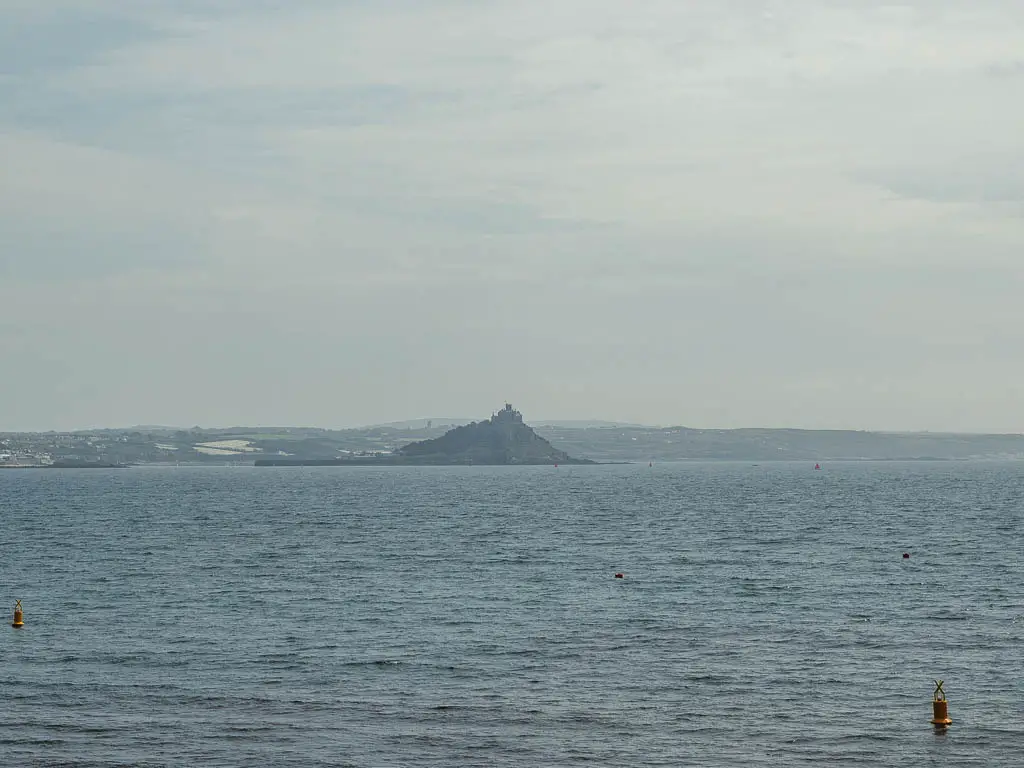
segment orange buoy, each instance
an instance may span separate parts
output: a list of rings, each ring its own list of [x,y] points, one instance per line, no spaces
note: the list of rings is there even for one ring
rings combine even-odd
[[[12,626],[14,628],[22,628],[24,624],[23,619],[23,613],[21,604],[21,600],[16,600],[16,605],[14,610],[14,614]]]
[[[933,718],[931,722],[937,730],[942,730],[948,727],[952,722],[948,715],[948,703],[942,686],[944,681],[936,680],[936,689],[933,696]]]

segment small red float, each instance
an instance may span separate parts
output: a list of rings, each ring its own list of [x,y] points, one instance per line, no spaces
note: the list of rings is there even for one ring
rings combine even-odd
[[[903,559],[909,559],[910,557],[909,553],[904,552],[902,556]]]
[[[619,579],[620,579],[624,578],[624,574],[620,572],[619,573],[615,573],[614,578]]]

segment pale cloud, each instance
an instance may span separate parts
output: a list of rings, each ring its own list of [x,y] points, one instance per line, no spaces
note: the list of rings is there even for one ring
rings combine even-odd
[[[28,2],[0,1],[0,278],[0,350],[18,371],[20,413],[8,428],[154,421],[351,423],[444,413],[482,413],[509,397],[534,418],[602,417],[705,426],[768,425],[1024,430],[1024,421],[1005,422],[1024,369],[1006,350],[1021,348],[1024,226],[1021,46],[1024,6],[1010,2],[668,2],[314,2]],[[206,391],[184,381],[193,368],[205,369]],[[261,383],[236,388],[239,370]]]

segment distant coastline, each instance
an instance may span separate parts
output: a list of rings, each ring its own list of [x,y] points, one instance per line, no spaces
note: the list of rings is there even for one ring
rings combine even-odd
[[[114,463],[84,462],[66,461],[58,461],[60,462],[33,464],[0,464],[0,469],[114,469],[128,468],[130,464]]]
[[[0,432],[0,468],[121,468],[127,466],[251,466],[312,465],[328,466],[474,464],[548,464],[587,460],[599,463],[725,461],[777,462],[782,461],[909,461],[1024,460],[1024,434],[893,433],[832,430],[756,429],[707,430],[684,427],[590,426],[531,426],[534,437],[544,440],[556,453],[528,456],[512,443],[496,454],[484,444],[460,456],[458,442],[469,433],[461,432],[437,456],[417,455],[415,460],[399,459],[403,448],[417,443],[431,450],[442,445],[428,442],[471,424],[453,425],[450,420],[427,420],[413,426],[383,426],[338,430],[306,427],[142,428],[30,433]]]

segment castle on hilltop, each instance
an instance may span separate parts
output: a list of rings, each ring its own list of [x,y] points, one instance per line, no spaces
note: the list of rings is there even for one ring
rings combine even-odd
[[[492,423],[513,422],[522,423],[523,419],[521,413],[513,408],[510,403],[506,403],[503,409],[493,414],[491,419]]]

